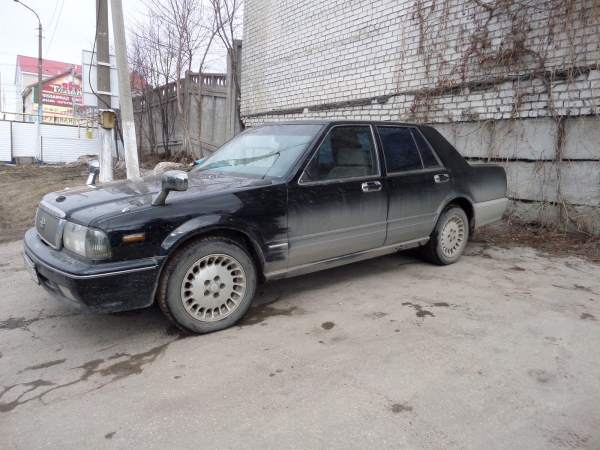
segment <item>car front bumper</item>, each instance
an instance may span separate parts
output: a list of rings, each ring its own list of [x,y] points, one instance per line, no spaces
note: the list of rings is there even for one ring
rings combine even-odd
[[[164,257],[150,258],[103,264],[90,264],[74,258],[63,251],[58,251],[45,244],[38,235],[36,229],[32,228],[25,234],[23,254],[32,262],[40,284],[50,295],[65,305],[84,312],[95,313],[104,313],[122,311],[150,306],[153,302],[158,280]],[[31,273],[31,263],[29,269]]]

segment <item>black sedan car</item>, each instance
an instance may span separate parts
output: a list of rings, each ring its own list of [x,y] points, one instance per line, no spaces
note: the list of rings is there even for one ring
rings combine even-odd
[[[268,124],[245,130],[189,172],[169,171],[162,177],[146,177],[65,190],[45,195],[39,206],[34,227],[25,234],[23,257],[33,279],[60,302],[84,312],[105,313],[149,306],[156,300],[167,317],[182,329],[194,333],[206,333],[230,327],[250,308],[258,282],[280,279],[350,263],[418,246],[427,261],[444,266],[458,260],[473,229],[501,218],[508,205],[505,170],[499,165],[470,165],[434,128],[422,125],[386,122],[311,121]]]

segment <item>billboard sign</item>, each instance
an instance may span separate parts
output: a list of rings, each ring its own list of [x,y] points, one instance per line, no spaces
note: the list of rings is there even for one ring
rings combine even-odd
[[[74,88],[75,103],[81,107],[83,106],[82,89],[80,80],[76,78],[74,86],[69,75],[67,80],[67,76],[52,80],[51,83],[43,84],[42,93],[42,103],[45,105],[63,106],[72,107],[73,105],[73,97],[72,93]]]
[[[70,125],[77,125],[77,121],[73,121],[74,111],[73,105],[75,102],[76,107],[83,108],[83,104],[81,79],[78,75],[74,77],[75,82],[73,83],[71,74],[68,73],[61,76],[53,78],[42,84],[42,100],[43,122]],[[38,87],[36,85],[24,99],[25,112],[30,113],[36,112],[38,108],[37,97]],[[27,121],[34,122],[36,118],[29,116]],[[74,86],[74,92],[71,90]]]

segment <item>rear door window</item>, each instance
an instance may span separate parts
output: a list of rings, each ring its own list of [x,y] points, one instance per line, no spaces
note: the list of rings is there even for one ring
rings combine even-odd
[[[431,148],[422,135],[419,130],[413,128],[411,130],[419,151],[425,169],[436,168],[440,167],[440,163],[433,152]]]
[[[410,128],[404,127],[393,127],[383,126],[377,128],[382,144],[388,173],[395,173],[419,170],[423,170],[423,165],[420,154],[412,135]]]

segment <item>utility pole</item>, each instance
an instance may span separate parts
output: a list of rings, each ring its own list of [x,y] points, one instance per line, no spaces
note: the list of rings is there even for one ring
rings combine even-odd
[[[100,182],[108,182],[113,180],[113,171],[112,150],[111,145],[113,137],[114,117],[114,112],[111,108],[110,66],[109,43],[108,10],[108,0],[96,0],[97,16],[97,31],[96,35],[97,57],[97,84],[99,101],[98,106],[100,114],[99,119],[100,150],[99,152],[100,174],[99,173]]]
[[[42,89],[43,62],[42,57],[42,28],[41,21],[37,13],[19,0],[13,0],[18,3],[19,3],[34,13],[38,20],[38,89],[37,94],[38,112],[36,129],[37,127],[37,140],[38,154],[40,159],[43,163],[41,144],[41,123],[43,119]]]
[[[128,64],[125,31],[122,6],[122,0],[111,0],[111,5],[117,64],[117,69],[119,84],[120,109],[123,127],[124,150],[127,174],[127,178],[136,178],[140,176],[139,171],[139,167],[133,109]]]

